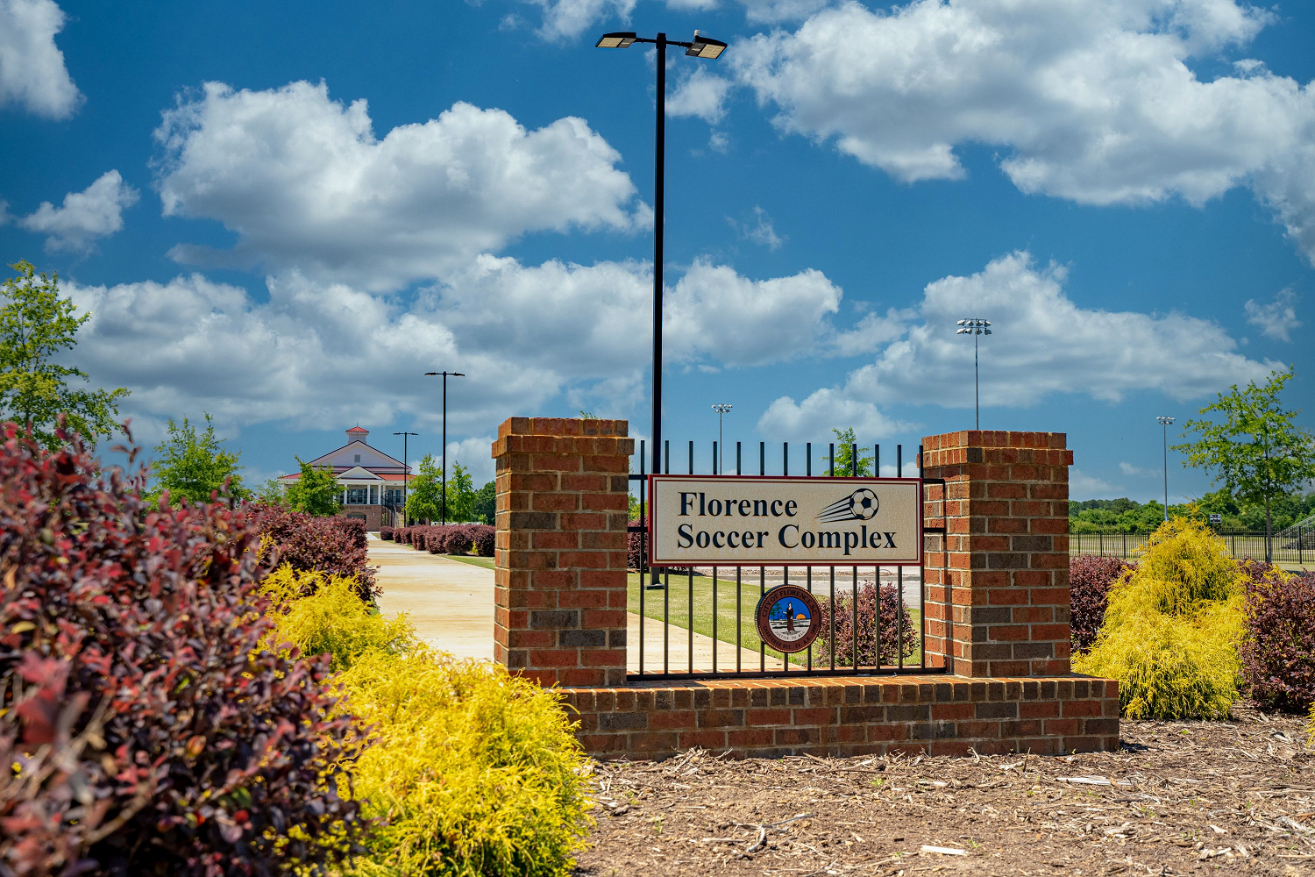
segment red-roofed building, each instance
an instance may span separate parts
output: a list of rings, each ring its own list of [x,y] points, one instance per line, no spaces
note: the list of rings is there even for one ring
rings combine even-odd
[[[408,468],[405,464],[369,445],[366,441],[369,431],[358,426],[346,430],[348,444],[308,462],[315,467],[331,467],[342,490],[338,501],[343,504],[343,514],[364,520],[368,530],[378,531],[381,526],[392,526],[401,520],[403,501],[403,486]],[[300,478],[300,472],[281,476],[278,480],[285,488]]]

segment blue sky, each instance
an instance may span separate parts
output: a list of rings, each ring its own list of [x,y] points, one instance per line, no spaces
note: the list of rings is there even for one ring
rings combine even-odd
[[[981,351],[982,427],[1067,432],[1076,457],[1073,498],[1160,495],[1160,413],[1186,420],[1220,390],[1295,364],[1287,400],[1314,427],[1309,302],[1315,280],[1315,10],[1301,3],[1259,8],[1226,0],[838,3],[821,0],[500,0],[357,4],[117,4],[0,0],[0,252],[59,272],[64,287],[92,316],[71,359],[99,383],[133,390],[124,408],[143,443],[159,441],[165,420],[211,412],[256,481],[338,446],[342,431],[359,422],[384,451],[401,453],[394,430],[420,431],[410,456],[439,450],[438,384],[420,373],[449,367],[470,374],[449,386],[449,452],[489,479],[488,445],[505,416],[595,414],[630,418],[633,436],[648,436],[651,333],[654,53],[592,48],[600,32],[623,29],[687,40],[696,28],[731,45],[716,62],[668,55],[665,437],[696,442],[703,467],[718,425],[711,403],[730,402],[726,440],[755,442],[828,442],[831,427],[855,426],[862,441],[915,447],[920,436],[972,426],[972,343],[953,334],[957,317],[988,317],[995,324]],[[1171,494],[1199,496],[1209,479],[1170,460]]]

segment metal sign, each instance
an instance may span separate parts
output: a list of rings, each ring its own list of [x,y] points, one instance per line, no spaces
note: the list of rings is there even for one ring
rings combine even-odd
[[[791,585],[782,585],[767,591],[759,600],[755,614],[757,629],[761,638],[766,645],[784,653],[793,653],[807,649],[817,637],[821,629],[821,608],[811,593],[802,588]]]
[[[921,564],[923,547],[921,480],[913,479],[825,477],[682,476],[666,475],[650,477],[651,564],[659,566],[771,564],[789,566],[867,565],[900,566]]]
[[[1220,525],[1222,522],[1222,514],[1212,513],[1209,516],[1209,523],[1212,525]]]

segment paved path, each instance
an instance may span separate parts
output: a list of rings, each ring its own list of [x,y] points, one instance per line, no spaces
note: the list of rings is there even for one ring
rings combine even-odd
[[[494,611],[494,571],[374,538],[369,541],[369,564],[378,568],[376,579],[382,591],[378,600],[381,612],[388,616],[407,612],[419,638],[435,647],[461,657],[493,660]],[[672,626],[669,632],[669,665],[672,672],[684,672],[689,666],[689,633],[683,628]],[[646,618],[644,628],[646,670],[661,672],[662,622]],[[699,634],[693,635],[695,670],[712,669],[712,638]],[[629,612],[628,656],[631,673],[638,670],[639,615]],[[723,670],[734,670],[735,647],[719,642],[716,661]],[[744,667],[757,667],[758,653],[742,650]]]
[[[494,621],[493,571],[386,541],[371,539],[369,543],[369,565],[379,568],[375,579],[382,590],[378,603],[382,613],[391,616],[404,612],[408,614],[419,638],[436,648],[464,657],[492,660]]]

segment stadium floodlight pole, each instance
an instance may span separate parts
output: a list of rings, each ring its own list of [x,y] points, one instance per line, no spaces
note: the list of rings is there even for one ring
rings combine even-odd
[[[733,405],[726,403],[716,403],[711,406],[714,411],[718,413],[718,432],[719,436],[718,445],[718,472],[724,474],[724,447],[722,423],[722,418],[724,414],[732,410]]]
[[[655,38],[640,38],[633,32],[616,32],[604,34],[595,45],[599,48],[627,48],[636,43],[654,44],[657,50],[655,193],[654,276],[654,324],[652,446],[652,474],[661,473],[661,435],[663,252],[664,215],[665,67],[666,49],[668,45],[684,47],[688,56],[712,60],[718,58],[727,47],[726,43],[702,36],[695,30],[692,42],[668,40],[664,32],[659,32]]]
[[[975,429],[980,429],[979,384],[979,377],[978,336],[992,334],[990,321],[985,319],[977,318],[958,319],[956,334],[968,334],[974,336],[974,378],[975,400]]]
[[[406,508],[409,467],[407,448],[408,437],[413,436],[419,436],[418,433],[402,431],[404,432],[394,432],[393,435],[402,435],[404,439],[404,454],[403,458],[404,472],[403,527],[407,526],[408,522]]]
[[[1164,464],[1164,521],[1169,521],[1168,510],[1167,481],[1167,426],[1175,423],[1175,418],[1171,416],[1157,416],[1156,419],[1158,423],[1162,425]]]
[[[446,524],[446,424],[446,413],[447,377],[465,377],[464,373],[442,371],[425,373],[425,376],[443,376],[442,429],[442,480],[441,517],[442,523]]]

